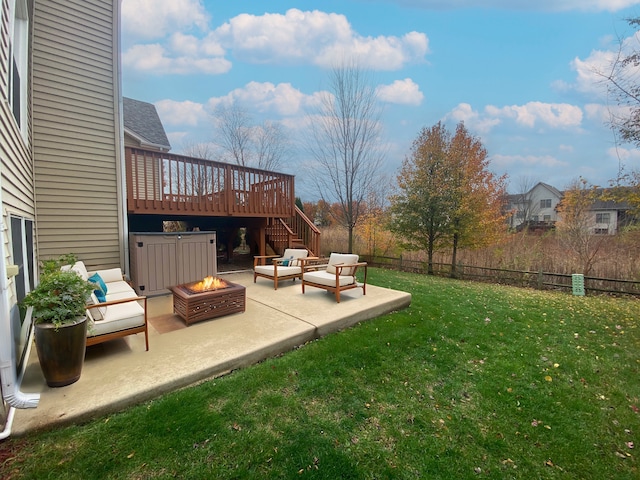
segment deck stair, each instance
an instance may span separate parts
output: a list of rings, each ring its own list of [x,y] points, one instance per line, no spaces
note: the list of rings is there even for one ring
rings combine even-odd
[[[278,254],[282,254],[286,248],[307,248],[312,256],[319,255],[320,249],[320,232],[314,224],[305,215],[296,205],[295,207],[294,216],[273,218],[269,220],[266,230],[266,240],[268,245]]]

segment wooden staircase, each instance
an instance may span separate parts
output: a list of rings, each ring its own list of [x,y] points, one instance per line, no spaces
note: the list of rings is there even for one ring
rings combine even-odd
[[[305,248],[309,250],[309,256],[316,256],[320,254],[320,232],[317,228],[296,205],[295,207],[294,216],[287,218],[270,218],[267,225],[266,232],[266,239],[267,245],[271,247],[276,254],[281,255],[286,248]]]

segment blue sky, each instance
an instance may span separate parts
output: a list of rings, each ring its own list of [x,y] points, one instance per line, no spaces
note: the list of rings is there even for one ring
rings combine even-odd
[[[327,87],[327,71],[343,57],[352,55],[373,74],[383,108],[384,140],[388,147],[385,170],[394,176],[421,129],[442,120],[453,130],[457,121],[463,121],[471,133],[481,138],[489,153],[491,171],[509,176],[509,191],[517,194],[524,181],[543,181],[562,189],[580,175],[595,184],[605,185],[616,176],[620,162],[628,169],[640,169],[640,152],[631,145],[617,144],[606,119],[618,108],[607,96],[597,72],[604,72],[622,41],[638,49],[638,39],[623,19],[640,15],[640,0],[345,0],[303,1],[122,0],[122,79],[124,96],[155,103],[175,152],[179,153],[184,144],[214,141],[211,113],[217,104],[235,101],[245,106],[258,120],[281,121],[293,138],[300,138],[306,112],[317,102],[318,93]],[[305,155],[297,151],[281,171],[298,174]],[[305,191],[304,181],[298,177],[297,194]]]

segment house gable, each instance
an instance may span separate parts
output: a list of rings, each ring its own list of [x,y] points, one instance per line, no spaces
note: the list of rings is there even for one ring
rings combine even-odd
[[[137,147],[161,151],[169,151],[171,147],[165,131],[156,109],[153,104],[125,97],[123,99],[123,116],[125,139],[125,146],[130,147]]]

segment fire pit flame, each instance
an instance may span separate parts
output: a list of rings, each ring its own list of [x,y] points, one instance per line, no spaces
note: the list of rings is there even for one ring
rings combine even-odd
[[[184,286],[193,293],[199,293],[211,291],[221,289],[227,288],[227,283],[223,280],[217,277],[210,276],[203,278],[203,280],[186,285]]]

